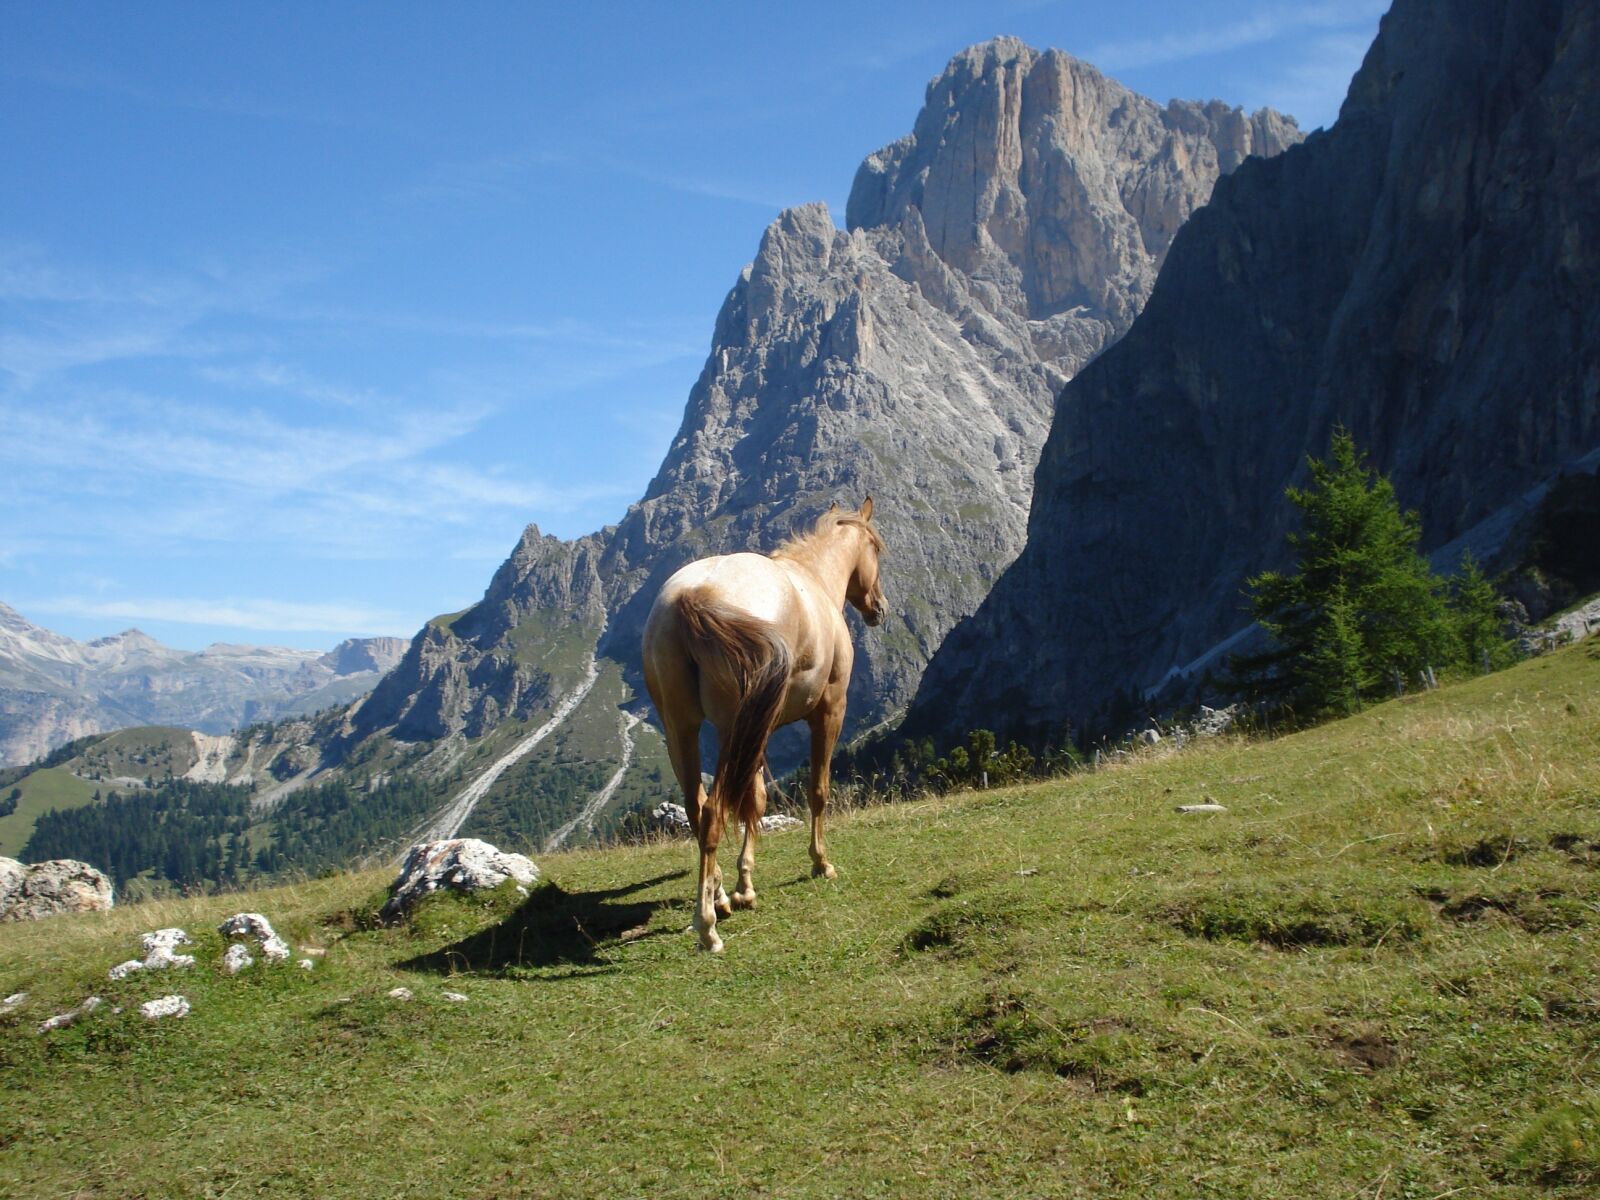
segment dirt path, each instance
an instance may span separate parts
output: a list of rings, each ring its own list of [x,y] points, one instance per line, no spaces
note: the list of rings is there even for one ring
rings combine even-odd
[[[544,846],[544,852],[549,853],[559,849],[580,825],[592,831],[594,820],[614,794],[623,780],[630,766],[635,744],[632,730],[640,723],[640,718],[624,711],[622,730],[623,749],[619,768],[605,785],[591,797],[580,812],[561,826],[548,837]]]
[[[477,804],[505,771],[533,750],[565,721],[588,694],[598,679],[599,667],[598,661],[591,656],[584,679],[562,700],[549,720],[520,741],[469,784],[438,814],[421,830],[416,840],[428,841],[455,838]]]

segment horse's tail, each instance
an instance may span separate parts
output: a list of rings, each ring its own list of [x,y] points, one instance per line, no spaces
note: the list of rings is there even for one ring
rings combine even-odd
[[[721,823],[731,812],[755,835],[761,814],[757,807],[757,781],[768,739],[778,721],[786,695],[793,656],[785,642],[759,620],[690,589],[680,594],[675,603],[691,656],[701,671],[724,669],[731,673],[738,698],[732,726],[721,744],[716,775],[708,801],[708,819]]]

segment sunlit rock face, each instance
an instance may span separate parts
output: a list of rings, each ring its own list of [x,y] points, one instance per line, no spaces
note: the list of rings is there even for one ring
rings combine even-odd
[[[617,526],[568,544],[530,530],[477,607],[419,633],[403,663],[356,715],[362,734],[391,727],[407,737],[476,736],[500,720],[546,712],[587,647],[635,669],[642,622],[659,584],[682,564],[705,554],[770,547],[837,501],[854,507],[870,492],[891,553],[885,567],[891,616],[860,643],[850,702],[851,729],[872,725],[904,708],[929,657],[955,622],[972,612],[1023,544],[1034,470],[1060,386],[1130,323],[1145,301],[1174,231],[1246,155],[1277,153],[1301,137],[1292,121],[1267,111],[1250,116],[1217,102],[1155,104],[1066,55],[1002,38],[963,51],[930,85],[913,133],[867,158],[856,175],[842,231],[820,203],[784,211],[772,224],[720,310],[706,364],[689,397],[683,422],[653,483]]]
[[[1429,550],[1480,528],[1525,493],[1600,448],[1600,97],[1593,70],[1600,57],[1595,0],[1397,0],[1351,86],[1337,124],[1278,157],[1243,163],[1178,233],[1148,303],[1130,331],[1064,388],[1038,472],[1026,550],[975,616],[943,643],[907,721],[909,731],[952,734],[975,722],[1046,738],[1104,716],[1109,698],[1224,665],[1208,652],[1244,625],[1243,579],[1285,561],[1286,485],[1304,482],[1304,457],[1325,454],[1332,425],[1342,423],[1394,483],[1402,505],[1418,510]]]

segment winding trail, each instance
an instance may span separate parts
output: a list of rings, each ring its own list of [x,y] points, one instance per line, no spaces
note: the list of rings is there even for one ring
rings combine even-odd
[[[565,721],[589,693],[599,677],[599,662],[591,655],[585,676],[578,686],[561,701],[548,721],[521,740],[469,784],[424,828],[415,840],[429,841],[455,838],[477,804],[505,771],[533,750]]]
[[[550,853],[560,848],[581,823],[592,831],[594,820],[614,794],[624,778],[630,766],[635,744],[633,730],[641,722],[640,718],[630,713],[623,712],[622,736],[623,746],[620,766],[607,783],[588,801],[580,812],[553,832],[547,839],[544,848],[544,853]]]

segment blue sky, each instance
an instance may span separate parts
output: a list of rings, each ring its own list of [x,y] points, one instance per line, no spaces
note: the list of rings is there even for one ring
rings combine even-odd
[[[1387,5],[1373,0],[1122,0],[1118,3],[428,4],[11,3],[0,12],[0,346],[0,598],[38,623],[82,639],[136,626],[178,647],[228,641],[327,647],[346,635],[412,634],[428,616],[472,604],[527,522],[568,537],[617,521],[655,472],[703,363],[719,303],[782,206],[824,199],[839,222],[854,169],[864,155],[910,130],[926,84],[960,48],[1003,32],[1078,55],[1151,97],[1213,99],[1292,112],[1306,129],[1329,124]]]

